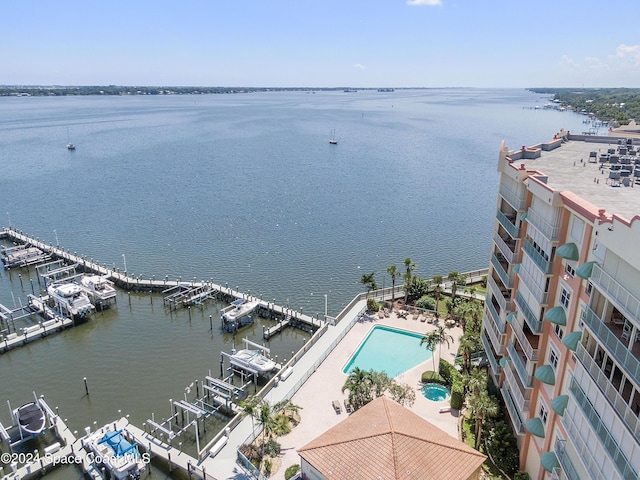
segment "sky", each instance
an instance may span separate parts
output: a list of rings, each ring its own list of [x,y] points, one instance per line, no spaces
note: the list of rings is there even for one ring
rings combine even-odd
[[[89,0],[0,0],[0,85],[77,85],[279,87],[519,87],[640,87],[640,2],[636,0],[611,0],[605,2],[590,0],[371,0],[113,0],[108,2]]]

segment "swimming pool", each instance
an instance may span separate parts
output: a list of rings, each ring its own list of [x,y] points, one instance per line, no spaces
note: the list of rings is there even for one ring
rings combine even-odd
[[[450,394],[447,388],[441,385],[433,383],[427,383],[422,389],[423,396],[429,400],[436,402],[439,402],[447,400],[450,398]]]
[[[356,367],[365,370],[384,371],[392,378],[431,358],[431,351],[420,345],[421,334],[413,333],[382,326],[375,326],[369,333],[343,368],[343,373],[349,374]]]

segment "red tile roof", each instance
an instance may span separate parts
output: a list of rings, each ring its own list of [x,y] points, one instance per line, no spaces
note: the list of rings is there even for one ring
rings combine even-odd
[[[400,479],[432,480],[443,479],[466,479],[474,476],[486,457],[389,398],[382,396],[363,407],[329,430],[298,450],[300,456],[327,478],[345,480],[368,479],[381,479],[385,480]]]

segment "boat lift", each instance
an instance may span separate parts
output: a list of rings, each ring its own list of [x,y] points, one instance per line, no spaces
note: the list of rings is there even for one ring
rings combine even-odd
[[[49,284],[62,279],[66,280],[77,277],[78,275],[76,270],[78,266],[77,263],[69,265],[66,264],[64,260],[58,260],[39,265],[35,268],[38,274],[38,278],[42,277],[45,281],[45,287]]]

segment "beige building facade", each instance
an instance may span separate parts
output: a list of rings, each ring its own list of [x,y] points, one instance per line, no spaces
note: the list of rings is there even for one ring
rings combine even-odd
[[[502,144],[498,164],[500,178],[482,334],[494,380],[500,387],[520,449],[521,467],[534,479],[637,479],[640,468],[640,196],[640,139],[626,135],[599,137],[561,131],[548,142],[512,150]]]

